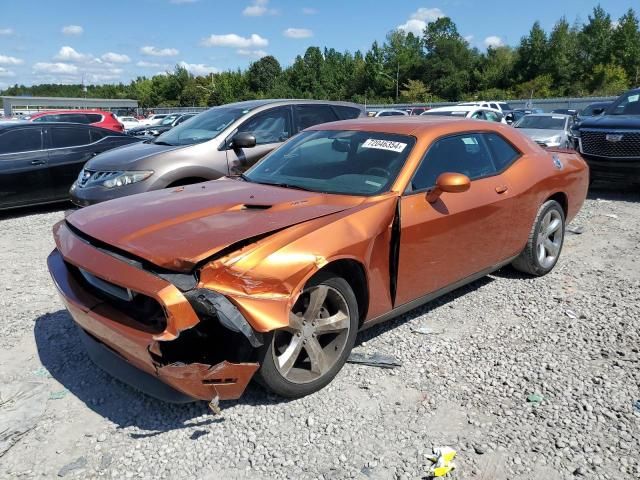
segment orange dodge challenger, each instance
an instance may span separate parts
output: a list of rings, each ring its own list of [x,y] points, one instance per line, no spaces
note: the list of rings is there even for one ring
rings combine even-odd
[[[313,127],[290,139],[241,176],[117,199],[76,211],[54,227],[56,247],[48,259],[49,269],[93,361],[115,376],[159,398],[174,402],[238,398],[254,374],[269,390],[286,397],[301,397],[326,386],[343,366],[353,346],[357,331],[405,312],[507,264],[532,275],[544,275],[553,269],[562,249],[565,226],[581,209],[588,187],[588,167],[577,153],[566,150],[546,151],[509,126],[484,121],[415,117],[347,120]],[[249,149],[256,139],[245,133],[236,142]]]

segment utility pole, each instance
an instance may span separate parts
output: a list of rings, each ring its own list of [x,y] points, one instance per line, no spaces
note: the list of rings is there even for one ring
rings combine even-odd
[[[396,95],[395,99],[397,105],[398,102],[399,94],[399,60],[397,64],[396,81]]]

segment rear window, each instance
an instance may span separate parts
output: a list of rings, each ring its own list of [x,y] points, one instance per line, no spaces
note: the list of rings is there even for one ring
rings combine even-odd
[[[51,127],[51,136],[53,148],[62,148],[85,145],[91,143],[91,140],[88,128],[74,127],[56,127]]]
[[[98,123],[102,121],[102,115],[100,114],[85,114],[88,120],[88,123]]]
[[[298,105],[296,109],[298,117],[299,126],[299,130],[303,130],[309,127],[320,124],[338,120],[338,118],[329,105]]]
[[[109,133],[102,130],[92,128],[91,130],[90,128],[91,143],[94,143],[100,140],[106,136]]]
[[[337,114],[340,120],[353,119],[359,117],[361,112],[360,109],[354,107],[339,105],[334,105],[333,108]]]

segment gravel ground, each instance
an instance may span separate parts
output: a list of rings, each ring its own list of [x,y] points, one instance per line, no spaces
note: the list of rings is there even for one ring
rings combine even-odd
[[[52,246],[50,226],[64,215],[61,211],[32,210],[0,218],[1,300],[0,385],[39,381],[50,394],[38,423],[0,458],[0,478],[174,478],[409,479],[425,477],[428,463],[425,457],[433,446],[449,446],[457,450],[458,479],[640,479],[640,403],[640,372],[640,194],[636,191],[594,190],[574,224],[585,227],[583,235],[568,234],[561,260],[552,274],[538,279],[524,278],[508,267],[407,315],[360,334],[357,352],[393,354],[403,366],[390,370],[347,364],[331,385],[315,395],[295,401],[283,401],[252,385],[241,401],[224,403],[222,416],[211,416],[203,403],[180,406],[162,404],[127,387],[97,369],[83,352],[74,326],[58,300],[46,270],[45,259]],[[428,334],[413,331],[427,326]]]

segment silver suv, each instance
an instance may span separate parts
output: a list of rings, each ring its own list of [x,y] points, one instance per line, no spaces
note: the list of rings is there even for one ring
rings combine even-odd
[[[305,128],[322,123],[364,116],[364,108],[353,103],[306,100],[256,100],[230,104],[212,108],[182,123],[155,139],[130,145],[103,153],[87,162],[70,191],[72,201],[79,206],[85,206],[111,199],[163,188],[195,183],[241,173],[283,142]]]

